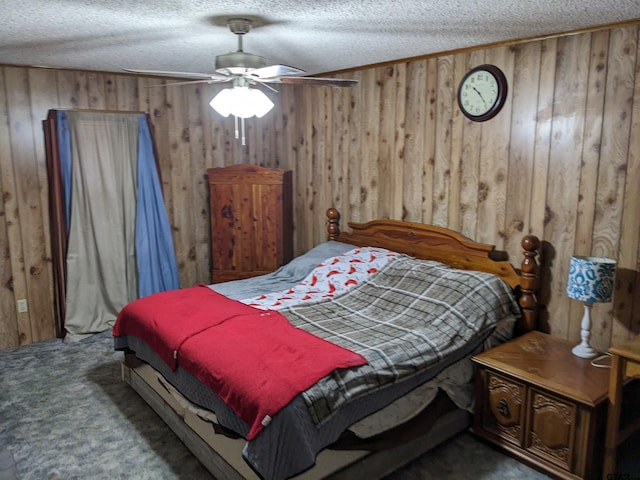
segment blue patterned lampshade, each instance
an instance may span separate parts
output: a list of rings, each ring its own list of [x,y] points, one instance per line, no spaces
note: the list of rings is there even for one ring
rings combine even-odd
[[[611,259],[597,257],[581,256],[575,256],[571,258],[567,288],[567,296],[574,299],[586,302],[595,303],[606,303],[611,301],[612,299],[616,262]]]
[[[570,262],[567,289],[567,296],[584,302],[584,314],[581,323],[581,342],[572,349],[574,355],[584,358],[591,358],[597,355],[597,351],[589,343],[591,335],[591,310],[593,303],[606,303],[612,300],[616,261],[606,258],[573,256]]]

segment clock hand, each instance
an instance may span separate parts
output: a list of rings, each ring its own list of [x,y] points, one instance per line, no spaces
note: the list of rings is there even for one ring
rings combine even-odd
[[[482,95],[475,86],[471,88],[473,88],[473,89],[478,95],[481,99],[485,105],[486,107],[486,102],[483,97]]]

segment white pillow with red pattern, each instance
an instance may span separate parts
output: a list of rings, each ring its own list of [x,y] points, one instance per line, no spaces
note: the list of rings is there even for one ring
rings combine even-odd
[[[377,272],[388,263],[400,255],[396,252],[377,247],[359,247],[342,254],[328,259],[319,264],[304,280],[297,285],[284,291],[268,293],[250,299],[240,300],[244,303],[262,309],[279,309],[304,302],[317,301],[332,297],[346,291]]]

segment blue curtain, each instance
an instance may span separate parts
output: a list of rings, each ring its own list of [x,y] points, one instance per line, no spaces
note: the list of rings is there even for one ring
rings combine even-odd
[[[146,114],[138,114],[138,138],[136,223],[135,230],[136,258],[138,272],[138,296],[142,297],[158,292],[179,288],[179,279],[174,247],[154,155],[153,144],[147,120]],[[59,156],[64,196],[66,225],[68,235],[72,208],[71,187],[72,170],[71,151],[71,140],[65,111],[58,110],[57,115]]]
[[[71,140],[66,115],[64,111],[60,110],[56,112],[57,120],[57,127],[58,145],[62,186],[64,196],[66,227],[68,236],[71,214],[71,179],[72,171],[71,148]]]
[[[154,293],[179,288],[179,280],[175,252],[155,161],[153,146],[146,115],[139,114],[139,132],[137,178],[136,244],[136,256],[139,278],[138,288],[140,298]]]

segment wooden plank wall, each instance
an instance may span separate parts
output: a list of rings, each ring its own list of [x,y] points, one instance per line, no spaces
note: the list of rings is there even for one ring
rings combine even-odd
[[[356,88],[282,87],[280,94],[270,95],[277,107],[264,118],[247,120],[247,147],[234,138],[233,120],[220,118],[207,104],[221,86],[146,88],[160,80],[132,75],[5,66],[0,68],[0,252],[0,347],[11,347],[54,337],[46,170],[41,122],[50,108],[106,109],[150,112],[153,121],[168,212],[172,224],[182,287],[209,281],[210,258],[206,168],[245,162],[294,170],[295,253],[300,253],[325,239],[325,208],[335,205],[346,220],[363,221],[383,217],[430,223],[455,229],[472,238],[495,245],[519,263],[521,235],[534,232],[543,242],[542,329],[577,342],[583,306],[565,296],[567,270],[571,254],[593,254],[618,260],[615,302],[593,307],[593,346],[602,349],[640,333],[640,121],[640,24],[628,24],[594,31],[407,60],[340,73],[361,80]],[[498,65],[509,79],[509,95],[502,113],[486,123],[472,123],[456,108],[456,87],[468,69],[483,62]],[[29,311],[17,314],[16,300],[27,299]]]

